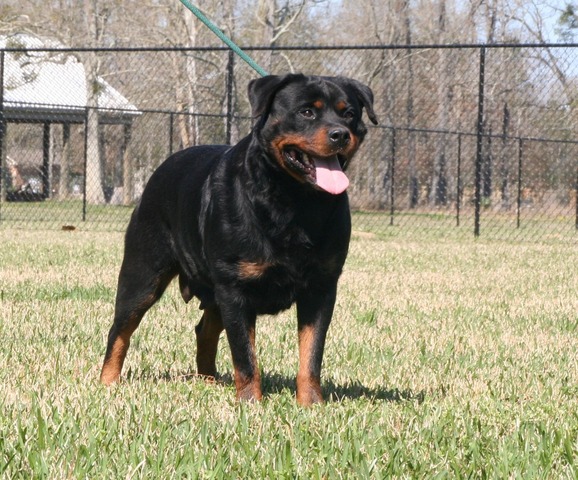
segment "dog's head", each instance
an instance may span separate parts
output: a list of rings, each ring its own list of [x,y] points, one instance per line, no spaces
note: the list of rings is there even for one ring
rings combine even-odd
[[[363,107],[372,123],[377,124],[377,119],[373,109],[373,95],[371,89],[358,81],[343,77],[306,76],[301,74],[289,74],[282,76],[268,76],[254,80],[249,85],[249,97],[254,117],[258,118],[255,133],[262,147],[280,168],[300,182],[312,185],[316,189],[335,194],[344,192],[349,183],[344,171],[365,137],[367,130],[362,120]]]

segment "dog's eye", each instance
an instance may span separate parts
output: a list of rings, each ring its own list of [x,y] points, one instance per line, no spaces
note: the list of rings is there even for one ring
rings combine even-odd
[[[308,109],[304,109],[299,112],[302,116],[308,119],[315,119],[316,117],[315,113],[312,109],[306,108]]]
[[[352,110],[348,110],[343,113],[343,117],[346,119],[353,119],[355,115],[353,111]]]

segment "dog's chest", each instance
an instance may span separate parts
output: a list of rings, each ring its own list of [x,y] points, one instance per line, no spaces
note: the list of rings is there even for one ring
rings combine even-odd
[[[309,283],[315,275],[311,268],[298,269],[296,265],[290,263],[272,262],[262,262],[240,261],[237,268],[237,287],[244,297],[255,309],[259,314],[273,314],[288,308],[294,303],[299,292],[307,288]]]
[[[307,215],[301,210],[294,207],[290,213],[281,214],[282,209],[271,209],[267,212],[256,211],[253,216],[237,214],[236,218],[252,218],[252,222],[235,222],[231,221],[216,223],[204,243],[216,286],[234,293],[243,304],[249,305],[259,314],[273,314],[289,308],[298,298],[301,293],[335,283],[340,274],[347,249],[347,229],[334,228],[326,219],[331,216]],[[344,237],[340,242],[335,240]]]
[[[310,289],[312,285],[323,283],[327,276],[339,276],[338,272],[329,272],[329,260],[321,251],[298,242],[276,251],[272,254],[261,256],[250,256],[235,263],[236,285],[245,299],[249,301],[259,313],[275,313],[288,308],[295,302],[300,292]]]

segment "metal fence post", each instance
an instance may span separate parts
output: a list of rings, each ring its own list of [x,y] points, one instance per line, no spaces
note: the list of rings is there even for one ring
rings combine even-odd
[[[0,222],[2,219],[2,206],[4,201],[6,185],[5,178],[5,151],[4,153],[5,144],[6,124],[4,114],[4,72],[5,52],[3,49],[0,53]]]
[[[86,221],[87,205],[87,175],[88,153],[88,116],[89,114],[87,106],[85,110],[84,123],[84,163],[83,167],[84,171],[83,188],[82,216],[82,222]]]
[[[392,130],[391,157],[390,168],[390,226],[394,226],[394,219],[395,207],[394,203],[395,199],[395,170],[396,148],[396,130],[394,127]]]
[[[516,222],[517,228],[520,228],[521,202],[522,186],[522,170],[523,148],[523,142],[522,138],[518,138],[518,171],[517,194],[517,203]]]
[[[575,192],[575,196],[576,212],[575,227],[577,231],[578,229],[578,169],[577,167],[576,173]]]
[[[44,199],[50,198],[51,188],[50,173],[50,132],[51,128],[50,123],[46,122],[43,125],[43,161],[41,171],[42,182],[43,190],[42,195]]]
[[[461,198],[462,192],[461,169],[461,152],[462,136],[460,133],[458,136],[457,165],[457,177],[456,200],[456,227],[460,227],[460,218]]]
[[[173,149],[174,127],[174,113],[170,111],[169,120],[169,155],[170,157],[173,153]]]
[[[226,112],[226,130],[225,135],[226,139],[225,141],[227,145],[230,145],[232,140],[233,106],[234,74],[234,66],[235,56],[234,52],[230,49],[228,57],[226,80],[226,93],[227,97]]]
[[[480,47],[479,67],[478,104],[477,127],[477,141],[475,167],[475,195],[474,204],[475,208],[474,217],[474,236],[479,238],[480,232],[480,218],[481,196],[481,184],[483,141],[484,117],[484,96],[485,74],[485,64],[486,50],[484,46]]]

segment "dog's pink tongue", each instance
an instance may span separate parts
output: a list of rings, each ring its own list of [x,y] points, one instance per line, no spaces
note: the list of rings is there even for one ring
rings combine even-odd
[[[327,159],[315,158],[316,174],[316,178],[317,186],[330,193],[336,195],[345,191],[349,185],[349,181],[347,177],[343,172],[336,155]]]

